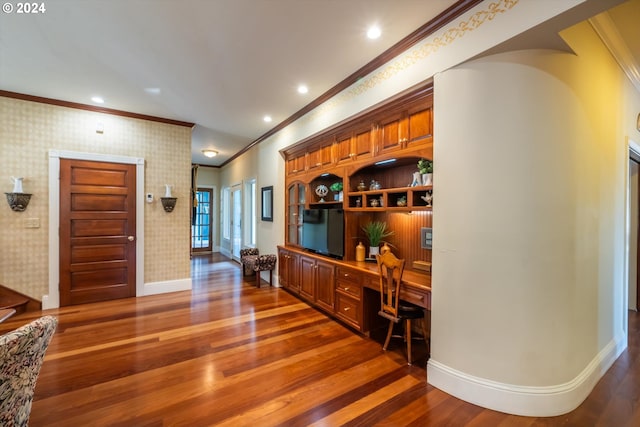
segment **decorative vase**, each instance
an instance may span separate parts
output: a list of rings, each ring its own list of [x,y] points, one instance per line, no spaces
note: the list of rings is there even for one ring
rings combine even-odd
[[[357,246],[356,247],[356,252],[355,259],[358,263],[359,262],[365,261],[365,253],[366,249],[362,242],[359,242]]]
[[[422,175],[422,179],[424,187],[425,186],[429,186],[433,184],[432,181],[432,173],[427,173]]]
[[[13,193],[23,193],[23,179],[25,178],[19,177],[11,177],[11,181],[12,180],[14,184]]]
[[[371,258],[375,258],[379,253],[379,247],[377,246],[370,246],[369,249],[369,257]]]
[[[380,249],[379,252],[381,255],[387,253],[385,252],[389,252],[391,249],[389,245],[388,245],[385,241],[383,245]]]
[[[368,188],[367,187],[363,180],[361,180],[358,185],[357,188],[358,191],[364,191]]]
[[[169,184],[165,184],[165,193],[164,197],[166,198],[170,198],[172,197],[171,190],[171,186]]]

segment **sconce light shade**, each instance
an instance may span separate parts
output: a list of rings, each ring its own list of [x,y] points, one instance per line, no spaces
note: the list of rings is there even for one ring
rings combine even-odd
[[[8,203],[12,210],[17,212],[21,212],[25,211],[29,203],[32,194],[22,193],[17,193],[14,192],[10,193],[5,193],[7,198]]]
[[[214,150],[210,149],[205,149],[201,151],[206,157],[211,158],[217,156],[218,152]]]
[[[166,213],[167,212],[171,212],[174,210],[177,200],[177,198],[173,197],[161,197],[161,202]]]

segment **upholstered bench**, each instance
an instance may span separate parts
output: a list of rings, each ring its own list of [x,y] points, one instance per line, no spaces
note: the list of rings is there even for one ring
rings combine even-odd
[[[243,268],[243,275],[249,274],[249,272],[255,272],[256,276],[256,286],[260,287],[261,280],[260,275],[260,271],[269,271],[269,285],[272,286],[272,281],[273,271],[275,268],[277,261],[277,256],[272,254],[260,255],[257,248],[252,248],[248,249],[244,249],[240,251],[241,261]]]

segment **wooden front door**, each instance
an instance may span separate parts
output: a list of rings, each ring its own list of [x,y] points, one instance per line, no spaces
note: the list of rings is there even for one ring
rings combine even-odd
[[[60,159],[60,304],[64,306],[136,296],[136,243],[135,239],[136,221],[136,165],[77,160]]]

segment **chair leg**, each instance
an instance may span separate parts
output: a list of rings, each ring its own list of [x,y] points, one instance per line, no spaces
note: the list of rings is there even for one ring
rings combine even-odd
[[[272,276],[273,270],[269,270],[269,286],[272,287]]]
[[[430,335],[427,328],[427,321],[426,317],[427,313],[425,311],[425,317],[423,317],[421,323],[422,325],[423,335],[425,342],[427,353],[427,355],[430,355]]]
[[[412,348],[411,341],[412,341],[411,336],[411,319],[406,319],[405,326],[406,333],[407,347],[407,355],[408,365],[412,365],[412,355],[411,350],[412,352],[411,346]]]
[[[393,321],[389,321],[389,326],[387,334],[386,339],[383,346],[383,350],[386,351],[392,334],[394,322]]]

